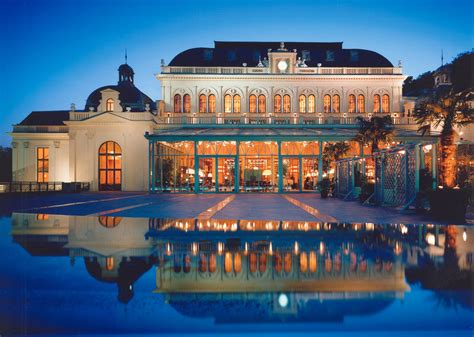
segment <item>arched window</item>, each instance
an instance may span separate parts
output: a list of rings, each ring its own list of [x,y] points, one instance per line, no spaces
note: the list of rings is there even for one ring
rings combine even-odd
[[[174,97],[174,112],[176,113],[180,113],[182,111],[181,108],[181,96],[180,94],[176,94]]]
[[[214,94],[210,94],[208,97],[208,112],[211,113],[215,113],[216,111],[216,99]]]
[[[281,95],[275,95],[274,98],[274,113],[280,113],[282,110],[282,99]]]
[[[283,112],[288,113],[292,112],[291,111],[291,99],[289,95],[284,95],[283,100]]]
[[[106,110],[107,112],[111,112],[114,111],[114,100],[112,98],[108,98],[110,99],[107,99],[106,104]]]
[[[360,94],[359,94],[357,98],[357,109],[359,113],[364,113],[365,111],[365,99],[364,95]]]
[[[385,94],[382,97],[382,112],[386,113],[390,112],[390,102],[389,95]]]
[[[306,111],[306,96],[304,95],[300,95],[299,98],[299,112],[301,113],[305,113]]]
[[[98,220],[101,225],[107,228],[111,228],[115,227],[121,222],[122,218],[123,217],[105,216],[99,216]]]
[[[356,111],[356,100],[355,95],[351,95],[353,94],[349,95],[348,105],[348,112],[351,113],[355,113]]]
[[[253,95],[253,94],[249,96],[249,112],[252,113],[256,113],[257,111],[257,99],[256,95]]]
[[[240,95],[234,95],[233,98],[233,112],[236,113],[240,113],[241,111],[241,100]]]
[[[204,113],[207,112],[207,99],[206,95],[202,94],[199,97],[199,111],[200,113]]]
[[[99,159],[99,190],[121,190],[122,159],[122,151],[120,145],[112,141],[107,141],[100,146],[98,155]]]
[[[232,99],[231,95],[228,94],[224,96],[224,112],[227,113],[233,112],[232,111]]]
[[[330,95],[324,95],[323,103],[324,107],[324,112],[327,113],[331,112],[331,99]]]
[[[191,98],[189,94],[185,94],[183,97],[183,107],[184,113],[190,113],[191,111]]]
[[[334,95],[332,99],[332,112],[339,113],[340,111],[340,96],[338,95]]]
[[[376,113],[380,112],[380,107],[381,109],[380,102],[380,95],[376,94],[375,96],[374,94],[373,103],[374,103],[373,106],[373,112]]]
[[[308,98],[308,112],[310,113],[314,113],[315,111],[315,96],[313,95],[309,95]]]
[[[266,99],[265,95],[262,94],[258,96],[258,112],[261,113],[265,113],[266,111]]]

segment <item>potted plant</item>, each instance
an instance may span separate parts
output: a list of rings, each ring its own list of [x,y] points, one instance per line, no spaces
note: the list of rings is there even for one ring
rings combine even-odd
[[[331,182],[329,178],[327,176],[320,181],[318,182],[318,186],[321,196],[321,198],[327,198],[331,189]]]

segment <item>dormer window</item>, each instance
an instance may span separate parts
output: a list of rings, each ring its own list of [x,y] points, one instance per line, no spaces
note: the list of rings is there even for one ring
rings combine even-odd
[[[330,62],[335,60],[334,51],[328,50],[326,52],[326,62]]]
[[[108,100],[107,98],[106,105],[106,111],[109,112],[113,112],[114,110],[114,100],[110,98]]]

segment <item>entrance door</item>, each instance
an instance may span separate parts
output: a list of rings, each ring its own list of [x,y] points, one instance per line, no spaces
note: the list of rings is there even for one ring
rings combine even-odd
[[[218,157],[217,183],[218,187],[218,192],[235,192],[235,165],[236,161],[234,157],[224,158],[226,157]]]
[[[216,176],[217,178],[216,171],[216,157],[200,157],[199,160],[199,170],[198,174],[199,178],[199,190],[202,192],[216,192]]]
[[[122,151],[120,145],[112,141],[107,141],[100,146],[98,155],[99,159],[99,191],[120,191],[122,182]]]
[[[318,158],[302,158],[303,183],[302,186],[303,191],[314,191],[317,189],[318,175]]]
[[[282,162],[283,166],[283,191],[288,192],[300,191],[300,183],[301,185],[300,176],[300,166],[298,157],[286,157],[288,158],[283,158]]]

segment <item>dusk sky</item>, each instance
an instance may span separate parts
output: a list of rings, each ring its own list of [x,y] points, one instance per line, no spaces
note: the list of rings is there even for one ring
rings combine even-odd
[[[319,41],[323,42],[342,41],[344,48],[356,48],[373,50],[385,56],[395,65],[401,60],[404,67],[404,74],[416,76],[440,65],[440,55],[443,48],[445,62],[449,62],[459,53],[472,50],[474,38],[474,5],[472,0],[458,1],[362,1],[281,1],[277,0],[267,1],[134,1],[114,0],[90,1],[0,0],[0,37],[1,41],[0,64],[0,100],[2,104],[0,116],[0,146],[10,146],[11,140],[6,133],[11,131],[11,125],[20,122],[33,110],[67,110],[73,102],[82,110],[88,94],[99,86],[117,83],[117,68],[124,60],[124,49],[128,49],[128,62],[135,70],[135,83],[144,92],[155,100],[160,98],[160,85],[153,75],[159,72],[161,58],[167,63],[179,52],[192,47],[213,47],[213,40],[270,41]]]

